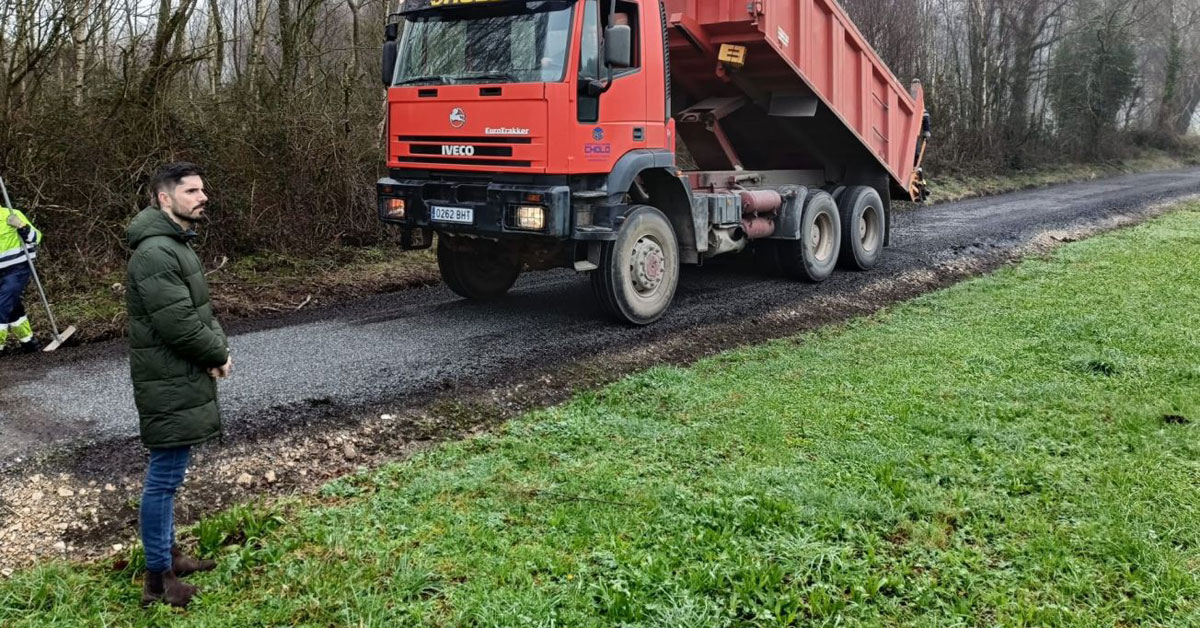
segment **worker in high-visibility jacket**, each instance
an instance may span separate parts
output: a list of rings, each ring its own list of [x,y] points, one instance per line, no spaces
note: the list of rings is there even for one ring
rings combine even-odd
[[[10,333],[19,340],[21,351],[27,353],[38,352],[41,348],[40,342],[35,338],[21,299],[22,295],[31,277],[30,260],[36,258],[37,248],[42,238],[41,232],[36,229],[22,212],[0,206],[0,355],[5,351]]]

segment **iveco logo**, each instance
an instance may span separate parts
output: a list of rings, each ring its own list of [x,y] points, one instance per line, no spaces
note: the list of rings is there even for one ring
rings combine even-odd
[[[475,147],[471,145],[442,145],[442,155],[451,156],[473,156],[475,153]]]
[[[464,126],[466,121],[465,111],[461,108],[455,108],[450,112],[449,117],[450,125],[455,128],[460,128]]]

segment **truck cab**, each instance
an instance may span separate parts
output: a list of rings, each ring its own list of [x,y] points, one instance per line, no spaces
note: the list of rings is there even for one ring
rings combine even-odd
[[[441,276],[453,291],[468,299],[495,299],[507,292],[521,271],[565,267],[589,274],[600,303],[618,320],[645,325],[662,316],[673,298],[681,264],[699,264],[713,255],[751,249],[773,269],[811,280],[822,280],[840,256],[842,222],[837,212],[838,198],[872,189],[874,207],[860,226],[876,254],[886,241],[885,201],[894,183],[872,154],[824,158],[863,163],[829,169],[822,159],[798,159],[791,169],[754,156],[778,138],[747,139],[770,115],[778,90],[764,93],[750,73],[739,74],[759,32],[752,16],[708,16],[708,25],[687,16],[698,3],[679,1],[680,13],[668,18],[668,5],[652,0],[406,0],[387,25],[381,78],[387,90],[386,141],[388,175],[377,183],[379,218],[400,228],[405,248],[436,246]],[[695,137],[693,160],[706,168],[683,171],[676,165],[677,129]],[[788,90],[791,108],[821,105],[818,94],[810,89],[807,100]],[[671,58],[710,66],[672,77]],[[815,200],[825,211],[804,226],[804,208]],[[738,155],[739,145],[754,145],[749,160]],[[795,244],[806,237],[810,265]],[[733,43],[719,43],[722,29]],[[755,158],[769,169],[752,169]]]

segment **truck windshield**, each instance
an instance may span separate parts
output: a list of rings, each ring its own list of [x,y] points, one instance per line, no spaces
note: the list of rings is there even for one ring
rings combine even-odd
[[[572,10],[571,3],[556,0],[535,2],[500,2],[459,6],[447,9],[422,11],[406,14],[399,49],[399,57],[393,85],[476,83],[555,82],[563,80],[567,56]]]

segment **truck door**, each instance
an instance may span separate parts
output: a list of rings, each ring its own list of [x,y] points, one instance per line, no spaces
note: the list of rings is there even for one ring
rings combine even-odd
[[[632,31],[633,48],[630,68],[613,68],[611,85],[607,91],[597,96],[587,94],[586,86],[590,80],[605,81],[609,73],[603,64],[602,34],[608,20],[607,0],[602,4],[594,0],[585,0],[581,27],[577,106],[572,145],[568,150],[571,157],[571,171],[578,173],[608,173],[617,159],[630,150],[651,147],[647,111],[649,93],[647,72],[643,66],[643,37],[640,27],[643,22],[642,5],[636,2],[618,1],[614,22],[628,24]],[[660,132],[663,125],[662,116],[656,120]],[[661,101],[661,90],[654,90],[657,97]],[[653,23],[658,21],[656,12]]]

